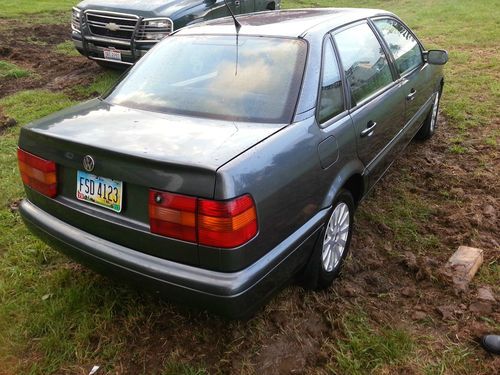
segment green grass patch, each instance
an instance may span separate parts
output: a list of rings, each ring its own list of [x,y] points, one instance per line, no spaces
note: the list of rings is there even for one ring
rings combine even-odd
[[[413,352],[415,344],[410,335],[405,330],[393,327],[387,327],[375,328],[369,321],[364,313],[358,312],[359,313],[346,314],[342,322],[342,329],[346,337],[329,345],[331,350],[335,353],[334,357],[335,363],[330,365],[331,369],[334,373],[351,374],[366,374],[382,367],[386,368],[407,363]],[[337,367],[341,371],[335,371]]]
[[[389,228],[392,234],[391,240],[393,244],[400,245],[418,252],[434,248],[438,245],[439,241],[434,235],[423,232],[420,227],[420,223],[427,221],[432,213],[430,208],[426,202],[418,199],[407,190],[412,181],[400,181],[400,185],[396,193],[390,197],[386,197],[382,202],[379,198],[360,207],[357,216],[360,220],[364,219],[368,222],[378,224]]]
[[[427,375],[463,374],[467,374],[471,372],[469,362],[470,358],[476,355],[467,347],[463,345],[451,344],[445,350],[441,352],[438,359],[429,361],[425,364],[423,373]]]
[[[22,91],[7,97],[0,99],[0,106],[2,106],[5,114],[17,120],[22,125],[50,114],[72,105],[76,104],[76,102],[71,100],[63,93],[57,93],[46,90],[29,90],[27,91]]]
[[[477,277],[477,282],[491,285],[496,287],[500,291],[500,285],[498,284],[500,279],[500,259],[497,259],[485,264],[481,267]]]
[[[76,49],[72,41],[66,41],[59,44],[55,47],[55,51],[60,54],[67,56],[73,57],[80,56],[80,54]]]
[[[23,15],[37,13],[43,13],[69,10],[78,3],[78,1],[72,0],[35,0],[37,1],[29,0],[0,0],[0,17],[13,18]]]
[[[449,147],[449,151],[456,154],[462,154],[466,152],[467,150],[467,148],[461,145],[458,144],[454,144]]]
[[[9,62],[3,61],[0,60],[0,79],[14,78],[15,79],[29,76],[30,72],[29,71],[19,67]]]
[[[74,89],[75,93],[83,97],[96,96],[103,94],[107,91],[116,83],[119,78],[123,73],[113,70],[105,70],[104,72],[98,75],[94,81],[89,85],[83,86],[79,86]]]

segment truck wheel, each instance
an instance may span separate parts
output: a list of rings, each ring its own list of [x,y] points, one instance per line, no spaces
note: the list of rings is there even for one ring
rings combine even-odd
[[[329,215],[318,237],[310,260],[303,273],[303,284],[307,289],[318,290],[328,288],[339,274],[349,249],[352,233],[354,211],[355,207],[353,198],[350,192],[346,190],[341,190],[336,199],[333,205]]]
[[[432,107],[424,122],[422,126],[415,136],[415,138],[421,140],[425,140],[430,139],[435,132],[436,127],[438,118],[439,106],[441,95],[441,90],[436,93],[436,95]]]

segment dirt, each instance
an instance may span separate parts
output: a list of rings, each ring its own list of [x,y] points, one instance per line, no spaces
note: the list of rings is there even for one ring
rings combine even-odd
[[[484,249],[484,266],[500,260],[499,218],[500,214],[500,157],[497,148],[484,143],[486,129],[476,128],[465,143],[466,152],[458,155],[449,151],[455,132],[441,115],[437,134],[427,143],[412,142],[360,208],[375,217],[385,215],[384,206],[377,203],[388,197],[398,197],[401,185],[419,200],[426,201],[432,207],[430,216],[418,222],[418,234],[434,235],[438,240],[433,250],[409,249],[386,223],[374,223],[364,216],[356,218],[350,257],[341,276],[328,291],[316,293],[307,292],[296,286],[289,286],[278,295],[253,319],[246,322],[229,322],[202,312],[191,312],[155,300],[158,310],[146,312],[148,317],[129,328],[127,317],[117,317],[116,326],[126,333],[122,351],[118,353],[113,366],[116,373],[151,373],[161,367],[167,358],[186,364],[200,364],[213,373],[257,373],[262,374],[325,373],[325,365],[334,362],[333,350],[325,348],[325,343],[333,343],[346,337],[341,318],[350,312],[362,310],[369,320],[378,326],[400,327],[419,337],[430,337],[427,352],[420,355],[438,358],[450,343],[466,344],[476,358],[484,363],[483,373],[494,373],[500,365],[499,360],[483,352],[476,343],[479,336],[492,330],[487,321],[500,322],[500,286],[488,288],[492,298],[485,298],[484,285],[474,279],[468,291],[457,294],[440,269],[460,244]],[[9,61],[37,73],[27,78],[0,81],[0,98],[21,90],[39,88],[70,91],[76,85],[90,82],[103,69],[82,57],[68,57],[52,52],[56,45],[69,39],[69,26],[53,25],[22,26],[14,28],[13,21],[0,20],[0,25],[8,31],[0,33],[0,59]],[[382,373],[419,373],[409,364],[400,368],[382,369]],[[96,354],[107,337],[96,333],[93,344]],[[65,373],[83,372],[91,363],[77,365]],[[0,114],[0,133],[10,120]],[[493,126],[500,126],[499,119],[492,119]]]
[[[16,79],[0,79],[0,98],[22,90],[33,89],[66,90],[69,95],[76,99],[84,99],[70,89],[76,86],[93,82],[97,74],[102,73],[102,68],[82,56],[68,56],[55,52],[54,48],[61,43],[70,40],[70,30],[69,25],[18,25],[12,20],[0,19],[0,60],[8,61],[31,72],[29,76]]]
[[[14,119],[3,114],[1,108],[0,109],[0,135],[4,133],[8,128],[14,127],[17,123],[18,122]]]

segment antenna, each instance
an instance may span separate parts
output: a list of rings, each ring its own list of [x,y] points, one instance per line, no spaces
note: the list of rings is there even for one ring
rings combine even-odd
[[[238,72],[238,67],[239,55],[238,51],[239,47],[239,43],[238,39],[239,35],[239,31],[241,27],[241,25],[236,18],[233,12],[229,6],[226,0],[224,0],[224,2],[230,13],[234,21],[234,23],[236,30],[236,57],[235,72],[235,76],[237,76]]]
[[[226,0],[224,0],[224,2],[229,11],[232,18],[233,18],[236,30],[237,35],[241,27],[241,25],[237,19],[236,18],[232,10],[228,4]]]

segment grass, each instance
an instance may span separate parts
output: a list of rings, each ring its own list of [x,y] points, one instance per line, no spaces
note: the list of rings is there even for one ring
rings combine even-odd
[[[0,59],[0,79],[4,79],[13,78],[15,79],[29,76],[30,72],[27,70],[20,68],[14,64],[10,63],[6,61],[1,61]]]
[[[29,0],[1,0],[0,3],[1,10],[0,17],[11,18],[15,18],[23,15],[27,15],[37,13],[48,13],[69,10],[78,3],[78,1],[72,0],[35,0],[37,1]]]
[[[345,334],[345,338],[329,344],[330,350],[334,353],[334,361],[328,366],[331,371],[335,373],[348,374],[364,374],[372,372],[383,367],[386,371],[390,368],[396,369],[398,366],[409,362],[415,346],[415,344],[409,333],[403,329],[392,327],[384,326],[380,328],[374,328],[364,313],[360,311],[358,312],[353,312],[345,316],[342,322],[342,330]]]
[[[22,91],[0,99],[0,107],[5,115],[15,118],[20,125],[5,131],[0,137],[0,269],[0,372],[40,374],[65,373],[88,373],[94,364],[111,373],[119,372],[124,358],[141,355],[135,352],[142,339],[156,332],[142,332],[169,308],[152,297],[144,296],[75,265],[31,235],[11,206],[23,196],[15,158],[19,126],[74,104],[72,92],[84,97],[100,94],[118,79],[119,73],[104,71],[93,83],[78,86],[67,92],[40,90]],[[393,11],[410,24],[428,47],[448,49],[451,61],[445,67],[446,83],[442,106],[450,132],[457,134],[447,152],[454,153],[467,153],[467,140],[479,129],[486,128],[497,114],[499,96],[500,66],[497,50],[499,14],[496,1],[441,0],[403,1],[378,1],[284,0],[284,7],[337,6],[378,7]],[[474,354],[468,345],[447,344],[444,353],[429,353],[432,349],[412,336],[411,327],[395,327],[375,322],[363,311],[340,311],[340,338],[327,341],[328,359],[321,370],[347,374],[373,373],[395,373],[408,362],[419,374],[465,373],[468,366],[474,365]],[[440,239],[422,230],[422,224],[432,219],[433,207],[410,192],[413,182],[408,171],[398,184],[393,197],[373,202],[377,209],[368,202],[361,207],[359,219],[374,224],[388,226],[388,241],[399,247],[416,251],[430,251],[439,245]],[[57,0],[0,0],[0,17],[31,19],[31,15],[37,13],[37,22],[67,22],[50,16],[54,12],[67,12],[77,1]],[[193,355],[183,358],[178,352],[174,336],[170,356],[159,361],[154,373],[197,375],[208,373],[204,361]],[[189,330],[204,343],[208,342],[216,346],[225,337],[212,337],[217,328],[197,326],[181,314],[169,312],[169,324],[158,329],[168,331],[168,325]],[[494,286],[500,278],[499,262],[494,260],[482,266],[476,282]],[[268,335],[265,314],[239,332],[250,341]],[[0,78],[31,73],[6,62],[0,62]],[[72,56],[77,55],[70,41],[55,46],[56,53]],[[482,143],[497,148],[499,132],[492,129]],[[413,354],[422,352],[435,356],[430,361],[420,360]],[[229,342],[223,350],[237,354],[241,351]],[[442,195],[447,200],[450,193],[443,190]],[[154,350],[158,344],[143,345]],[[246,361],[252,363],[251,355]]]
[[[2,106],[5,114],[16,119],[20,125],[24,125],[30,122],[75,104],[77,103],[71,100],[63,93],[56,93],[46,90],[29,90],[27,91],[22,91],[4,98],[0,99],[0,106]]]
[[[116,71],[111,70],[107,70],[102,73],[96,77],[95,81],[90,84],[86,86],[77,86],[74,90],[77,94],[83,97],[94,96],[100,95],[104,93],[110,89],[114,85],[118,79],[123,73]]]
[[[80,56],[80,54],[76,49],[73,43],[73,42],[68,40],[59,44],[55,47],[55,51],[60,54],[71,57]]]

